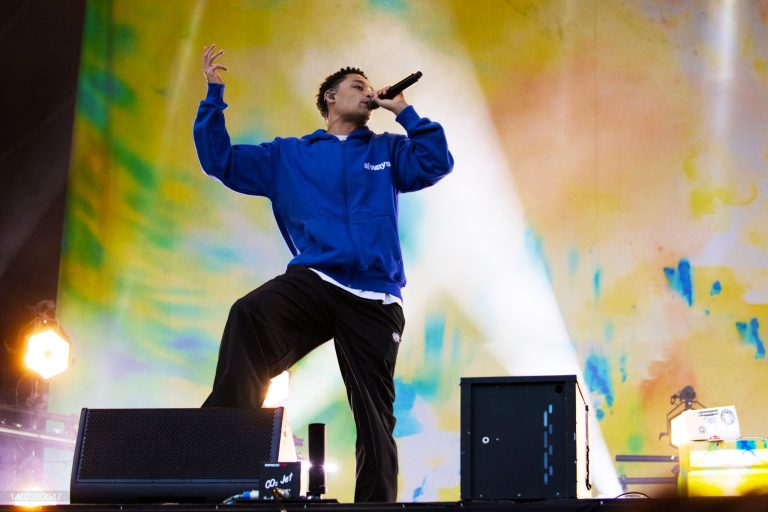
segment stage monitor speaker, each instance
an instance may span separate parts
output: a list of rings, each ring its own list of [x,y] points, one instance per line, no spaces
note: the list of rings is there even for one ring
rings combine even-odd
[[[460,492],[462,500],[532,500],[554,498],[574,498],[589,497],[588,468],[588,409],[575,376],[558,376],[461,378]]]
[[[199,502],[219,502],[238,493],[263,488],[266,480],[272,482],[291,481],[292,476],[281,474],[299,464],[275,464],[279,462],[296,461],[295,445],[282,407],[255,409],[219,408],[175,409],[82,409],[71,477],[70,499],[72,503]],[[298,485],[299,473],[292,480]]]

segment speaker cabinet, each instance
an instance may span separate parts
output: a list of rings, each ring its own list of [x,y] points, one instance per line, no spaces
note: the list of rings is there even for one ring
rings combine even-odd
[[[460,438],[461,496],[462,500],[529,500],[553,498],[574,498],[589,497],[588,468],[588,409],[575,376],[557,376],[461,378],[461,433]]]
[[[70,499],[72,503],[193,502],[218,502],[246,490],[257,490],[264,487],[265,480],[276,482],[291,480],[298,486],[299,474],[292,476],[277,474],[294,466],[274,463],[297,460],[292,435],[281,407],[256,409],[219,408],[173,409],[82,409],[72,471]]]

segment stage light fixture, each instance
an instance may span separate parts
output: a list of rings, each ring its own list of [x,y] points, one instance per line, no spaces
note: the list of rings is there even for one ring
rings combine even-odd
[[[288,371],[285,371],[272,379],[271,380],[267,395],[262,406],[265,407],[277,407],[288,398],[290,391],[290,379]]]
[[[47,380],[67,370],[70,365],[70,341],[60,327],[55,317],[55,305],[53,301],[43,300],[31,309],[35,317],[22,332],[23,336],[23,362],[26,368],[40,375],[43,379]]]
[[[38,330],[27,337],[24,359],[25,366],[29,369],[36,372],[42,377],[47,380],[69,369],[70,353],[70,344],[55,327],[44,327],[43,330]]]

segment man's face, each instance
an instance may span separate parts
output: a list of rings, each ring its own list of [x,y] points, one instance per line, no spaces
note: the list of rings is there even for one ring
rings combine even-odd
[[[335,103],[329,102],[329,114],[331,110],[338,116],[344,120],[354,122],[363,125],[368,121],[371,111],[368,105],[368,101],[374,96],[374,90],[363,76],[356,74],[349,74],[344,79],[336,88],[329,91],[334,97]]]

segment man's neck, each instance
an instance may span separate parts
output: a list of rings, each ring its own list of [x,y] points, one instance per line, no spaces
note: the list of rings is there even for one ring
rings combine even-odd
[[[327,133],[335,135],[348,135],[355,130],[360,128],[364,125],[354,122],[342,119],[338,117],[329,117],[328,122]]]

